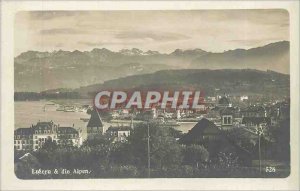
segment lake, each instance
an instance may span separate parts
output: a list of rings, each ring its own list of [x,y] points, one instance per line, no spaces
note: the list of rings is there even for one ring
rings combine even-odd
[[[84,139],[86,136],[86,129],[87,123],[79,119],[82,118],[90,118],[90,115],[84,112],[73,112],[55,111],[60,105],[53,102],[45,100],[40,101],[21,101],[15,102],[15,129],[20,128],[25,128],[29,127],[33,124],[34,125],[39,121],[50,121],[52,120],[55,124],[59,124],[61,126],[74,126],[77,130],[81,129],[83,134]],[[183,132],[184,133],[188,132],[197,122],[179,122],[180,126],[175,126],[174,128]],[[87,101],[80,101],[82,100],[76,101],[72,100],[74,105],[86,104]],[[128,123],[129,126],[129,120],[123,124]],[[114,122],[110,124],[115,124]],[[64,102],[67,103],[67,101]]]

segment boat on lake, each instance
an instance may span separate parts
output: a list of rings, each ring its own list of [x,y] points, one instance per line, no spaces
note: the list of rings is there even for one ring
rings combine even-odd
[[[88,122],[89,120],[89,118],[80,118],[80,120],[82,120],[84,122]]]
[[[60,106],[55,110],[58,111],[64,111],[65,109],[65,107],[64,106]]]
[[[75,112],[75,107],[73,106],[65,106],[64,108],[64,112]]]

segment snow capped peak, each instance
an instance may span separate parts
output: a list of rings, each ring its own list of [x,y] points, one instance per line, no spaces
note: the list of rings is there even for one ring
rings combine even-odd
[[[135,48],[131,48],[133,49],[123,49],[118,52],[124,55],[132,56],[137,55],[143,55],[143,51],[139,49]]]
[[[124,55],[130,56],[145,55],[155,55],[160,53],[157,51],[153,51],[149,50],[146,52],[145,52],[141,50],[136,48],[131,48],[133,49],[123,49],[118,52]]]

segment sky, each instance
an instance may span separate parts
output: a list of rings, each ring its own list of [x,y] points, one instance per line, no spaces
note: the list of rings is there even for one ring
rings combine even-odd
[[[260,46],[279,41],[289,40],[289,15],[287,11],[282,9],[256,9],[251,10],[196,10],[174,11],[36,11],[18,12],[15,17],[15,56],[29,50],[44,51],[65,50],[74,51],[72,50],[89,51],[95,48],[106,48],[114,51],[118,51],[122,49],[138,48],[144,51],[153,50],[163,53],[168,53],[172,52],[176,49],[192,49],[199,48],[207,51],[218,52],[240,48],[247,49]]]

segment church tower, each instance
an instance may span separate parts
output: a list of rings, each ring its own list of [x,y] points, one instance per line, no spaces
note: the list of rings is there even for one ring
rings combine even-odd
[[[104,134],[104,132],[103,123],[99,113],[96,108],[91,112],[91,117],[87,125],[87,138],[90,139],[94,139],[95,136]]]

